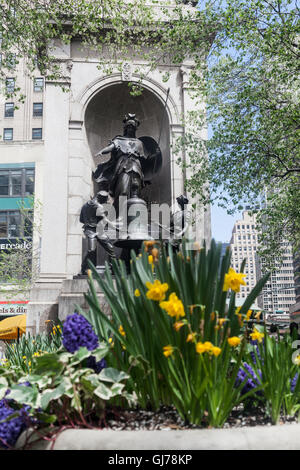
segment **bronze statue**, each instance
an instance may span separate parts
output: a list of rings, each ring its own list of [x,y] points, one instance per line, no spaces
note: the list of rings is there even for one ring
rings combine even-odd
[[[88,267],[88,258],[96,267],[97,263],[97,243],[99,243],[109,255],[109,259],[116,258],[114,247],[106,232],[105,231],[106,225],[116,230],[116,225],[107,219],[107,214],[103,205],[107,203],[108,197],[108,193],[104,191],[99,191],[96,196],[82,206],[80,216],[80,221],[83,225],[83,230],[88,242],[88,251],[82,263],[81,269],[81,273],[85,274]]]
[[[123,136],[118,135],[111,140],[108,146],[99,151],[95,156],[96,157],[111,153],[111,157],[109,161],[99,164],[93,175],[94,180],[98,183],[100,188],[107,189],[114,199],[114,206],[116,210],[116,216],[120,217],[119,196],[125,196],[128,198],[139,198],[141,190],[146,184],[150,184],[153,175],[158,172],[161,167],[162,161],[162,156],[158,145],[152,137],[136,137],[136,131],[140,124],[135,115],[128,113],[123,120],[124,126]]]

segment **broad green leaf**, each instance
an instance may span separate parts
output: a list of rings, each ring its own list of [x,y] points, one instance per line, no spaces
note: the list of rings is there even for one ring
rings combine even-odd
[[[9,398],[12,399],[21,404],[29,405],[33,407],[35,407],[38,395],[38,391],[36,387],[34,386],[25,386],[15,385],[11,387],[11,390],[9,394]]]
[[[129,375],[122,371],[118,371],[117,369],[111,368],[105,368],[100,372],[99,377],[102,381],[109,382],[113,382],[113,383],[122,381],[122,380],[130,378],[129,377]]]
[[[41,397],[41,406],[44,411],[47,408],[49,404],[52,400],[56,400],[66,393],[66,383],[62,382],[59,386],[54,389],[47,389],[42,392]]]
[[[91,356],[91,352],[85,347],[80,347],[79,350],[74,353],[73,356],[70,361],[73,366],[81,362]]]
[[[59,354],[55,353],[49,353],[42,356],[36,358],[36,365],[33,369],[34,376],[35,375],[41,375],[45,374],[54,375],[60,374],[63,370],[64,366],[60,361],[59,358]]]
[[[94,394],[100,398],[104,400],[108,400],[113,396],[111,391],[109,387],[108,387],[102,383],[101,382],[95,390],[94,389]]]

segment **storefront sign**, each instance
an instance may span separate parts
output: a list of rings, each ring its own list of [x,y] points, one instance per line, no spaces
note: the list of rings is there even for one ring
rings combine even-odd
[[[3,316],[12,316],[16,315],[27,314],[29,301],[0,301],[0,314],[1,320]]]
[[[27,240],[21,239],[0,239],[0,251],[6,251],[14,249],[18,249],[31,250],[32,246],[32,244],[31,239],[25,239]]]

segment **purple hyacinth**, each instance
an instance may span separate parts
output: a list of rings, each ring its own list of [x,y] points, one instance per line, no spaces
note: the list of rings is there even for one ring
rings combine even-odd
[[[27,413],[29,408],[28,406],[22,408],[18,410],[11,408],[9,404],[13,400],[2,399],[0,402],[0,447],[8,448],[14,446],[18,438],[21,433],[30,423],[29,417]],[[17,416],[7,421],[3,421],[10,416],[17,413]]]
[[[251,350],[250,355],[254,364],[256,365],[256,356],[254,351],[252,351]],[[262,360],[258,346],[257,344],[256,346],[256,353],[259,360]]]
[[[68,316],[63,326],[63,336],[62,338],[63,344],[67,351],[73,353],[81,347],[85,347],[91,351],[97,348],[99,344],[98,339],[93,329],[91,324],[81,315],[77,313]]]
[[[247,379],[241,391],[242,394],[245,394],[261,385],[260,379],[259,379],[250,365],[245,362],[244,361],[243,365],[246,370],[240,368],[238,372],[235,384],[236,387],[240,386],[243,382]],[[261,373],[259,370],[258,372],[261,379]]]
[[[298,376],[299,375],[297,372],[292,380],[290,380],[291,386],[290,386],[292,394],[295,390],[296,384],[297,384]]]
[[[93,369],[98,375],[101,371],[101,370],[107,367],[107,364],[105,359],[103,359],[97,362],[95,356],[90,356],[87,361],[87,367]]]

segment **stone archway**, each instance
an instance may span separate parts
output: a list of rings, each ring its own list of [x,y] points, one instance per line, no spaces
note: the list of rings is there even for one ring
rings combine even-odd
[[[158,99],[154,93],[144,88],[142,95],[135,97],[130,94],[130,90],[127,83],[121,82],[107,86],[94,95],[88,104],[85,113],[84,121],[88,144],[92,155],[107,145],[109,140],[117,135],[123,134],[122,121],[126,112],[135,113],[141,124],[138,129],[137,137],[148,135],[158,141],[161,132],[160,146],[163,156],[163,164],[161,170],[150,186],[144,188],[141,196],[149,202],[164,203],[170,204],[172,199],[171,188],[170,145],[170,128],[169,119],[162,102]],[[94,162],[96,166],[101,160]]]

